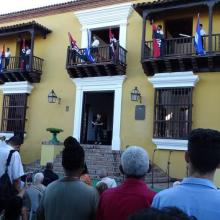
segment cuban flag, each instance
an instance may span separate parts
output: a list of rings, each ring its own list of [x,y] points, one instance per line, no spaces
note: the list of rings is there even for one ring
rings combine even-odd
[[[70,47],[73,51],[74,49],[77,53],[77,54],[81,55],[79,47],[77,45],[76,41],[75,41],[69,31],[68,33],[70,45]]]
[[[153,57],[156,58],[160,57],[161,53],[160,49],[162,45],[162,41],[160,37],[157,32],[157,28],[155,24],[152,21],[152,30],[153,46]]]
[[[205,53],[205,51],[203,47],[201,32],[200,23],[200,17],[198,13],[197,24],[196,31],[195,35],[194,44],[194,46],[197,54],[200,55],[204,55]]]
[[[91,55],[91,31],[89,30],[87,30],[88,42],[87,48],[85,50],[85,54],[84,54],[86,57],[88,61],[94,63],[95,61],[94,57]]]
[[[0,72],[3,72],[4,65],[3,61],[4,63],[5,53],[5,43],[3,46],[2,52],[0,56]]]

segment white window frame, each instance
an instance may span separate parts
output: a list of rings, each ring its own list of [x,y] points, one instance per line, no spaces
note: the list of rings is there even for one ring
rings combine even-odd
[[[121,119],[122,97],[122,89],[123,83],[126,78],[126,76],[122,75],[124,76],[114,76],[96,77],[78,78],[72,79],[72,80],[76,87],[75,111],[74,117],[73,128],[74,126],[73,133],[73,137],[75,137],[79,142],[80,140],[81,132],[82,118],[83,100],[83,96],[84,92],[88,92],[94,91],[92,92],[103,91],[113,91],[114,93],[114,100],[113,117],[113,121],[112,144],[112,150],[120,150],[121,142],[120,132],[121,124]]]
[[[82,30],[81,28],[82,34],[81,47],[85,49],[88,45],[88,30],[96,29],[106,27],[119,27],[119,43],[122,47],[126,49],[126,45],[127,29],[128,19],[130,15],[133,10],[132,5],[132,3],[125,3],[121,4],[117,4],[109,6],[100,7],[92,9],[86,10],[78,11],[74,13],[77,18],[82,26]]]
[[[192,71],[188,71],[186,72],[180,72],[164,73],[160,73],[156,74],[153,76],[148,78],[148,79],[155,89],[156,88],[174,88],[195,87],[196,83],[200,80],[198,75],[194,75]],[[187,140],[175,139],[164,139],[154,138],[153,137],[152,142],[156,145],[157,149],[170,150],[178,150],[183,151],[187,150],[188,141]]]
[[[20,82],[7,82],[3,84],[0,88],[3,92],[3,94],[8,94],[25,93],[30,94],[32,91],[34,87],[32,84],[27,81],[22,81]],[[8,132],[0,132],[0,135],[6,137],[6,139],[8,139],[13,136],[14,136],[14,133]],[[24,134],[24,137],[26,137],[26,134]]]

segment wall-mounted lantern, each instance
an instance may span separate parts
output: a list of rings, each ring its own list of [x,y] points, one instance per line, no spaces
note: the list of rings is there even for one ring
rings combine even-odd
[[[137,87],[135,87],[131,92],[131,101],[139,101],[141,104],[141,94]]]
[[[57,97],[57,96],[53,89],[52,89],[50,93],[49,91],[48,98],[48,102],[51,103],[56,103],[60,104],[61,100],[61,98]]]

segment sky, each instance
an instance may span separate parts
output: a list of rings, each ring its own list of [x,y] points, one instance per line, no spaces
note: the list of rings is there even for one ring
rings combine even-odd
[[[2,14],[19,11],[22,10],[34,8],[48,5],[52,5],[53,4],[67,2],[71,0],[0,0],[0,14]]]

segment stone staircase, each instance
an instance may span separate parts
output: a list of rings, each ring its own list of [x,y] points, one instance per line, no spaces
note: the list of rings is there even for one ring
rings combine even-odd
[[[111,150],[111,146],[99,145],[82,145],[85,151],[86,158],[85,156],[85,158],[89,173],[92,179],[99,179],[99,171],[104,168],[105,168],[109,176],[113,177],[118,183],[122,182],[123,178],[123,176],[121,175],[119,170],[121,151],[113,151]],[[155,188],[157,186],[160,188],[166,188],[168,187],[167,180],[168,182],[168,177],[166,173],[158,167],[155,165],[153,165],[151,171],[146,175],[145,180],[146,183],[151,184],[152,182],[152,170],[153,172]],[[59,155],[55,158],[54,163],[54,170],[58,175],[63,176],[62,159],[62,157],[63,156]],[[37,161],[25,167],[26,171],[34,172],[37,170],[42,170],[42,168],[39,161]]]

